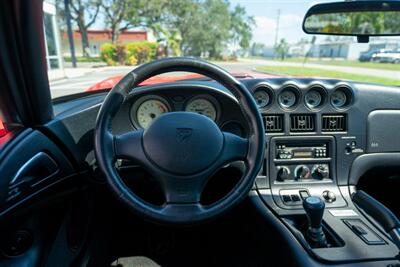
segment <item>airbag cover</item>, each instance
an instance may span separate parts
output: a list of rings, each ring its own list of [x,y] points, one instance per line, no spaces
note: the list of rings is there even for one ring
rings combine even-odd
[[[197,173],[209,167],[217,158],[221,152],[224,140],[222,133],[216,124],[210,119],[203,115],[189,112],[173,112],[166,113],[157,118],[144,133],[143,140],[143,144],[144,150],[149,159],[153,161],[157,166],[166,171],[177,174],[186,175],[193,173]]]

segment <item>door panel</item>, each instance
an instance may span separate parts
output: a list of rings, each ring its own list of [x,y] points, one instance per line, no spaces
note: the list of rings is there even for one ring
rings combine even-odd
[[[2,174],[0,178],[0,218],[4,215],[11,209],[15,208],[23,202],[27,201],[34,195],[38,194],[69,176],[74,174],[74,169],[65,156],[55,144],[39,131],[35,131],[27,130],[29,133],[23,133],[7,145],[11,147],[0,156],[0,173]]]
[[[82,181],[72,165],[61,149],[46,136],[38,130],[26,129],[11,140],[0,150],[0,233],[0,266],[38,266],[49,248],[47,246],[51,244],[61,222],[65,210],[66,195],[71,189],[78,188]]]

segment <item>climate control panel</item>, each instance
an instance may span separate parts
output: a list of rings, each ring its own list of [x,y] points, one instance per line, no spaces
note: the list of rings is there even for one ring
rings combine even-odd
[[[342,207],[347,204],[341,195],[336,182],[337,180],[336,171],[337,167],[336,162],[336,140],[334,136],[277,136],[270,139],[269,153],[270,159],[267,171],[271,193],[275,202],[280,208],[288,210],[302,210],[302,200],[308,196],[317,196],[324,200],[326,207]]]
[[[272,184],[287,184],[301,182],[310,183],[317,183],[330,182],[335,180],[334,172],[335,168],[335,138],[328,136],[286,136],[284,137],[275,137],[271,139],[270,155],[273,160],[270,163],[270,169],[269,173]]]
[[[294,164],[276,165],[276,182],[299,181],[321,181],[331,179],[330,170],[330,163],[302,163],[300,164]]]

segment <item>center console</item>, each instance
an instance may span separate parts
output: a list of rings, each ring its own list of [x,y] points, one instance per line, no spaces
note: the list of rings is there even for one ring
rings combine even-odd
[[[355,206],[351,198],[353,188],[339,184],[336,170],[338,169],[337,163],[341,153],[337,152],[336,136],[321,135],[297,136],[285,136],[270,136],[267,150],[267,159],[264,167],[258,178],[258,193],[268,208],[286,227],[305,249],[318,260],[328,262],[370,261],[394,258],[398,255],[398,249],[387,234],[367,215]],[[264,179],[262,184],[260,179]]]
[[[293,136],[286,136],[284,137],[275,137],[270,139],[269,159],[269,181],[275,203],[283,209],[294,210],[298,209],[302,211],[302,200],[309,196],[318,196],[324,199],[327,207],[342,207],[347,204],[339,192],[336,180],[336,163],[335,138],[327,136],[303,136],[299,137]]]

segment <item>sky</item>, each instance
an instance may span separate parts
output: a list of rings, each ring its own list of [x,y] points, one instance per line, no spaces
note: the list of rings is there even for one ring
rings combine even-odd
[[[246,8],[247,13],[255,18],[256,24],[255,28],[253,30],[253,41],[272,46],[275,42],[276,28],[277,23],[278,9],[280,13],[279,24],[278,39],[285,38],[290,43],[294,43],[303,38],[307,38],[311,39],[311,36],[306,34],[302,31],[302,20],[309,7],[320,2],[330,2],[328,1],[319,1],[293,0],[234,0],[230,0],[231,5],[234,6],[238,4]]]

